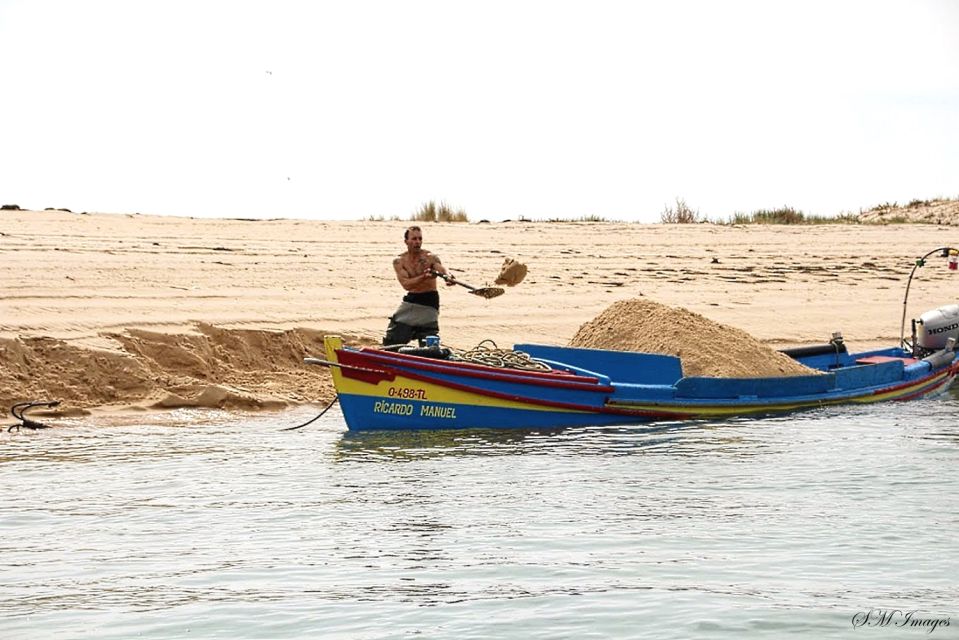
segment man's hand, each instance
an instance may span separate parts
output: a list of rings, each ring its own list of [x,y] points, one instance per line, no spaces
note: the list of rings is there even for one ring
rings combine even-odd
[[[455,277],[451,273],[443,274],[435,270],[435,268],[431,268],[428,272],[434,277],[440,277],[444,279],[447,286],[451,286],[457,284]]]

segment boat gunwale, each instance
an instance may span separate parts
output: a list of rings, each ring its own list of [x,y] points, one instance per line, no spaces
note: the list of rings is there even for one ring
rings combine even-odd
[[[941,386],[959,373],[959,360],[953,364],[932,372],[925,376],[909,381],[898,381],[892,384],[839,390],[825,394],[814,395],[780,396],[764,398],[754,398],[748,403],[741,401],[744,396],[723,398],[682,398],[682,402],[676,402],[652,399],[647,401],[638,398],[634,400],[612,400],[612,405],[618,408],[629,408],[628,402],[633,401],[637,407],[646,407],[674,408],[678,411],[687,408],[692,408],[698,411],[711,408],[738,409],[744,410],[769,408],[781,404],[797,405],[798,408],[845,403],[907,389],[911,392],[903,397],[889,399],[895,401],[909,400],[920,397]],[[695,415],[694,411],[685,415]]]
[[[345,348],[337,350],[338,359],[345,355],[348,360],[355,357],[372,359],[377,365],[390,367],[394,370],[408,368],[442,374],[492,380],[529,385],[607,393],[613,393],[616,388],[594,376],[583,376],[571,373],[552,371],[546,372],[515,369],[504,369],[466,362],[438,360],[419,356],[402,354],[398,356],[373,349],[354,349]]]

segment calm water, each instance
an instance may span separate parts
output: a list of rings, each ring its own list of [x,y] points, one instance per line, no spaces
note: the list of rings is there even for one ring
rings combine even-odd
[[[912,403],[821,410],[772,419],[622,428],[584,428],[559,431],[349,434],[335,410],[303,430],[279,432],[316,414],[313,407],[275,414],[174,413],[139,421],[61,421],[54,431],[0,435],[0,532],[0,638],[16,638],[745,638],[957,638],[959,625],[959,393]],[[908,626],[903,615],[914,609],[912,620],[948,619],[951,626]],[[880,624],[881,611],[902,611]]]

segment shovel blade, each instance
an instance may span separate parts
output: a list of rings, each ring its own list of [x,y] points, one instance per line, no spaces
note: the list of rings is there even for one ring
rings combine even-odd
[[[486,287],[484,288],[471,289],[470,293],[488,299],[497,297],[503,294],[506,291],[502,288],[494,287]]]

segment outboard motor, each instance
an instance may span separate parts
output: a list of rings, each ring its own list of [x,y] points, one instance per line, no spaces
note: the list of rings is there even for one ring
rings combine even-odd
[[[920,350],[926,353],[937,351],[946,348],[949,337],[959,340],[959,303],[940,307],[926,312],[913,322],[914,344]]]
[[[940,307],[922,314],[919,319],[912,319],[912,341],[911,348],[913,357],[922,358],[938,351],[954,352],[959,334],[959,303]],[[948,266],[951,271],[959,271],[959,248],[945,246],[928,252],[916,260],[908,278],[903,303],[903,309],[900,327],[900,348],[905,348],[906,342],[904,334],[907,314],[907,303],[911,284],[917,270],[926,264],[926,259],[937,253],[940,257],[948,259]]]

